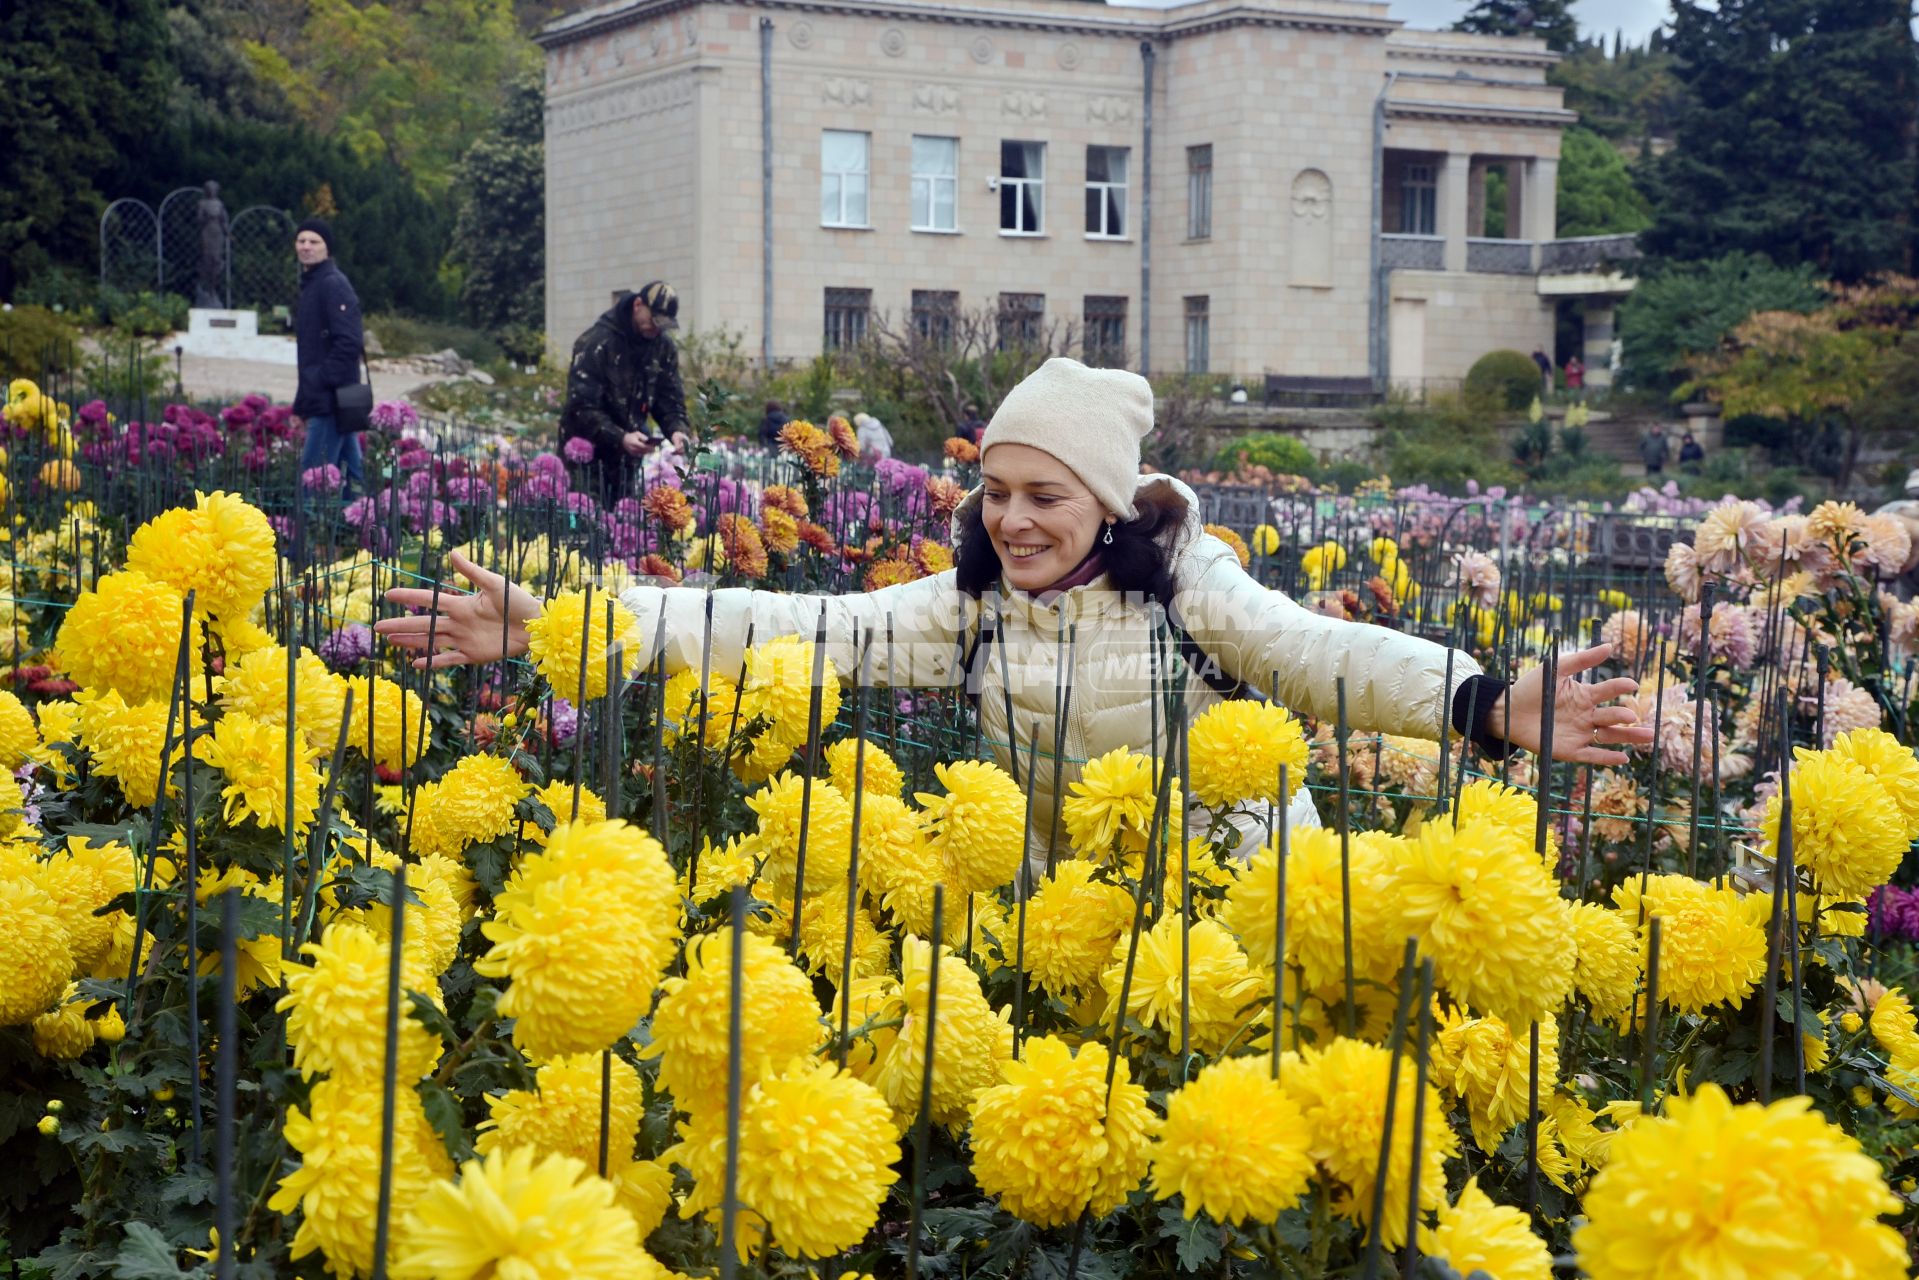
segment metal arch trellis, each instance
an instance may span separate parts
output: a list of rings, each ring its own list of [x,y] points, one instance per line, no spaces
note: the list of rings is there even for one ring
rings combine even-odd
[[[160,204],[158,216],[161,260],[160,291],[195,299],[199,258],[199,235],[198,202],[205,196],[202,187],[185,187],[170,192]]]
[[[290,250],[294,236],[293,220],[286,211],[268,206],[253,206],[242,211],[231,220],[227,258],[227,293],[230,306],[267,312],[291,305],[297,281],[297,264]]]
[[[160,287],[162,272],[158,217],[152,208],[139,199],[125,198],[110,203],[102,214],[99,231],[101,260],[100,277],[102,286],[135,291]]]

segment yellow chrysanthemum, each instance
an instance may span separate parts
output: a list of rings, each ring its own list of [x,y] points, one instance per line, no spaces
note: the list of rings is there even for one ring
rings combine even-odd
[[[543,851],[526,856],[497,899],[494,919],[481,926],[493,946],[475,967],[483,976],[508,978],[510,986],[497,1005],[501,1015],[515,1018],[514,1039],[526,1052],[540,1056],[601,1050],[625,1034],[646,1010],[679,937],[679,901],[674,876],[661,845],[643,830],[619,820],[558,827]]]
[[[1317,828],[1290,832],[1286,912],[1287,961],[1301,967],[1310,988],[1343,982],[1345,936],[1339,835],[1331,830]],[[1399,932],[1392,881],[1392,854],[1400,841],[1367,832],[1351,836],[1348,862],[1355,975],[1381,983],[1395,980],[1402,956],[1404,934]],[[1272,967],[1277,919],[1277,849],[1269,843],[1256,854],[1229,891],[1221,917],[1256,963]]]
[[[824,755],[831,781],[849,799],[863,783],[865,791],[863,803],[880,796],[899,797],[904,784],[904,775],[892,758],[875,743],[868,741],[863,748],[863,768],[858,782],[855,781],[855,757],[860,748],[856,741],[849,737],[825,748]]]
[[[95,1042],[95,1032],[86,1015],[87,1003],[79,997],[77,986],[69,984],[56,1007],[34,1018],[31,1023],[31,1037],[35,1051],[43,1057],[62,1061],[76,1059],[83,1055]]]
[[[912,1123],[919,1110],[927,1034],[926,1020],[931,971],[931,944],[909,935],[901,944],[900,979],[855,981],[850,1026],[857,1029],[866,1021],[900,1023],[874,1030],[861,1049],[854,1069],[885,1095],[902,1130]],[[942,948],[939,959],[938,1005],[933,1033],[933,1090],[929,1108],[933,1121],[953,1127],[962,1124],[979,1092],[999,1079],[999,1065],[1010,1052],[1010,1025],[988,1005],[975,972],[948,949]]]
[[[1427,824],[1406,844],[1394,879],[1401,924],[1391,937],[1417,937],[1422,953],[1434,957],[1438,980],[1464,1004],[1517,1026],[1539,1020],[1558,1007],[1572,989],[1576,952],[1566,945],[1566,903],[1529,843],[1487,821]]]
[[[1439,1207],[1436,1227],[1419,1229],[1420,1249],[1426,1256],[1445,1261],[1458,1276],[1482,1275],[1500,1280],[1553,1280],[1552,1251],[1533,1231],[1527,1213],[1513,1206],[1496,1204],[1478,1188],[1476,1178],[1471,1178],[1452,1204]]]
[[[1650,919],[1661,919],[1661,951],[1658,988],[1661,1001],[1678,1012],[1695,1013],[1724,1002],[1737,1009],[1764,975],[1766,940],[1760,909],[1766,906],[1764,900],[1743,901],[1732,887],[1717,888],[1676,874],[1648,877],[1644,894],[1640,892],[1640,877],[1630,877],[1614,890],[1614,899],[1625,915],[1647,921],[1642,927],[1641,965],[1645,965],[1650,946]]]
[[[554,817],[557,826],[571,822],[592,823],[605,820],[607,813],[605,803],[600,795],[590,787],[582,786],[577,789],[578,808],[575,812],[575,785],[563,779],[553,779],[532,793]],[[531,847],[544,848],[549,838],[549,833],[541,830],[537,823],[529,820],[521,824],[520,837]]]
[[[50,772],[56,785],[66,787],[77,781],[73,764],[67,753],[59,748],[64,744],[78,745],[80,730],[80,708],[78,702],[62,699],[39,703],[37,709],[40,744],[32,752],[33,761]]]
[[[385,677],[348,676],[352,694],[352,720],[347,745],[365,757],[371,748],[372,759],[383,769],[398,770],[416,763],[433,746],[430,725],[422,725],[426,712],[421,695]]]
[[[74,971],[89,972],[111,948],[119,913],[109,916],[95,914],[113,898],[133,888],[130,857],[124,845],[98,849],[85,848],[78,840],[69,842],[69,848],[43,861],[31,861],[29,875],[52,903],[67,937]]]
[[[1919,756],[1892,735],[1878,729],[1861,729],[1839,734],[1833,741],[1831,753],[1850,760],[1864,769],[1878,781],[1905,823],[1908,839],[1919,840]]]
[[[286,970],[287,993],[275,1007],[288,1013],[287,1033],[297,1067],[309,1077],[323,1072],[375,1088],[384,1071],[390,947],[356,924],[331,926],[319,942],[306,943],[301,953],[312,958],[310,966],[289,965]],[[441,1050],[440,1040],[413,1016],[408,1000],[402,997],[397,1079],[407,1085],[428,1073]]]
[[[699,672],[689,668],[676,673],[668,679],[663,696],[662,713],[663,742],[670,747],[700,723]],[[742,698],[732,679],[715,672],[708,676],[703,741],[706,748],[724,748],[740,723],[735,718],[735,708]]]
[[[81,593],[63,621],[55,641],[58,665],[84,689],[113,690],[135,702],[168,699],[177,675],[183,604],[182,595],[169,584],[132,571],[107,574]]]
[[[1470,1017],[1455,1009],[1444,1009],[1436,1026],[1430,1079],[1467,1105],[1475,1142],[1484,1153],[1495,1153],[1503,1136],[1530,1113],[1528,1097],[1531,1063],[1529,1035],[1524,1029],[1516,1033],[1496,1017]],[[1539,1024],[1539,1100],[1542,1105],[1555,1089],[1558,1075],[1558,1030],[1556,1020],[1549,1016]]]
[[[1075,1052],[1062,1040],[1042,1035],[1024,1042],[1022,1059],[1002,1064],[1003,1082],[982,1091],[972,1109],[972,1169],[979,1186],[1009,1212],[1040,1227],[1065,1227],[1084,1213],[1100,1219],[1126,1200],[1147,1174],[1156,1119],[1148,1107],[1145,1089],[1130,1079],[1130,1063],[1123,1058],[1113,1065],[1113,1085],[1107,1091],[1108,1054],[1104,1045],[1090,1041]]]
[[[848,903],[844,882],[807,892],[802,902],[798,960],[808,975],[823,975],[836,987],[843,983]],[[882,929],[871,913],[863,905],[853,911],[852,967],[855,977],[884,972],[889,968],[893,936]],[[783,897],[766,915],[753,917],[748,926],[774,942],[784,945],[792,933],[790,898]]]
[[[1819,892],[1839,897],[1863,898],[1888,881],[1910,847],[1909,820],[1877,776],[1847,753],[1799,749],[1790,776],[1793,817],[1792,855],[1796,865],[1810,873]],[[1779,797],[1768,800],[1763,821],[1768,855],[1777,857],[1781,809]]]
[[[927,815],[930,846],[940,856],[942,874],[951,894],[990,893],[1013,881],[1025,853],[1025,796],[1018,784],[997,765],[979,760],[934,765],[935,776],[946,790],[942,795],[920,793],[915,797]]]
[[[903,879],[937,874],[937,859],[926,846],[918,815],[902,798],[869,790],[861,798],[860,827],[860,880],[863,887],[877,898],[897,887]]]
[[[0,1026],[24,1025],[58,1002],[74,969],[67,932],[61,922],[61,910],[30,875],[0,875]]]
[[[473,844],[488,843],[513,833],[518,823],[516,806],[533,790],[511,761],[499,756],[470,755],[461,759],[427,794],[417,797],[414,834],[415,852],[424,855],[434,853],[456,856]]]
[[[39,734],[32,716],[16,696],[9,692],[0,691],[0,769],[10,772],[17,769],[29,759],[40,745]]]
[[[1467,784],[1459,791],[1457,820],[1459,824],[1482,820],[1496,828],[1509,838],[1532,848],[1536,840],[1538,807],[1534,795],[1491,779],[1477,779]],[[1547,865],[1557,867],[1558,838],[1549,826],[1547,834]]]
[[[372,1274],[381,1163],[382,1111],[378,1078],[364,1081],[326,1080],[314,1085],[307,1108],[289,1108],[283,1130],[287,1143],[302,1156],[302,1163],[282,1178],[267,1206],[277,1213],[300,1212],[301,1221],[289,1252],[296,1260],[319,1249],[332,1273],[343,1278]],[[401,1222],[436,1179],[451,1175],[451,1165],[414,1089],[403,1087],[396,1092],[391,1208],[394,1222]],[[475,1224],[467,1222],[462,1228],[471,1233]]]
[[[480,1124],[474,1148],[483,1156],[522,1146],[542,1155],[562,1154],[597,1168],[602,1108],[602,1057],[597,1054],[575,1054],[550,1058],[537,1066],[535,1090],[512,1090],[487,1097],[488,1118]],[[606,1097],[609,1175],[630,1161],[643,1106],[641,1081],[634,1065],[616,1056],[611,1060],[610,1089]]]
[[[758,644],[745,655],[746,678],[742,686],[742,715],[746,718],[765,717],[775,740],[794,748],[807,741],[813,683],[814,644],[811,640],[788,635]],[[824,729],[838,716],[841,696],[836,669],[829,656],[822,667],[820,724]]]
[[[403,940],[406,983],[415,989],[425,989],[449,967],[457,954],[465,921],[473,914],[471,904],[477,886],[471,871],[463,864],[441,855],[428,855],[407,866],[407,888],[421,903],[406,910]],[[386,945],[391,935],[391,910],[383,903],[372,903],[351,913],[342,913],[334,918],[360,924]],[[389,871],[396,868],[399,860],[392,857]]]
[[[541,1155],[521,1146],[464,1164],[459,1181],[437,1181],[411,1201],[394,1249],[394,1280],[500,1280],[563,1276],[573,1280],[660,1280],[666,1272],[642,1249],[640,1233],[630,1214],[616,1202],[614,1186],[591,1172],[587,1163],[562,1155]]]
[[[247,821],[265,829],[287,830],[287,733],[283,725],[263,724],[237,709],[222,716],[210,741],[203,740],[206,763],[224,773],[225,819],[235,826]],[[302,738],[295,741],[296,754],[292,763],[294,832],[303,834],[312,824],[319,805],[320,775],[315,760],[319,750]]]
[[[109,691],[88,699],[80,705],[81,740],[91,756],[96,771],[116,780],[127,803],[139,809],[151,806],[159,790],[162,752],[166,736],[169,707],[165,701],[126,703],[117,691]]]
[[[1251,543],[1252,550],[1261,556],[1270,556],[1276,554],[1281,544],[1281,538],[1278,530],[1270,524],[1262,524],[1255,527],[1252,532]]]
[[[1164,1031],[1175,1046],[1181,1044],[1182,1012],[1187,1019],[1187,1039],[1193,1048],[1210,1054],[1222,1048],[1257,1010],[1264,985],[1245,954],[1221,924],[1204,918],[1186,926],[1181,916],[1168,911],[1152,929],[1142,934],[1133,962],[1126,1016]],[[1101,981],[1109,999],[1101,1020],[1110,1028],[1115,1022],[1131,936],[1118,940]]]
[[[1217,703],[1195,719],[1187,732],[1194,796],[1214,810],[1255,801],[1280,802],[1278,772],[1282,765],[1288,769],[1288,786],[1296,790],[1304,785],[1309,751],[1297,719],[1277,703],[1250,699],[1231,699]]]
[[[528,656],[558,696],[576,702],[581,694],[582,660],[585,668],[585,696],[589,699],[603,697],[607,691],[609,614],[617,666],[622,678],[630,678],[643,657],[643,640],[637,619],[613,593],[595,593],[591,604],[593,616],[589,623],[584,614],[588,606],[585,592],[564,592],[547,601],[540,616],[527,623]]]
[[[1085,860],[1068,860],[1057,865],[1052,875],[1042,881],[1026,906],[1024,954],[1029,973],[1049,995],[1071,1001],[1097,986],[1116,945],[1128,929],[1136,910],[1133,900],[1121,886],[1094,878],[1095,865]]]
[[[1632,1002],[1640,971],[1639,945],[1631,921],[1621,913],[1592,903],[1574,902],[1568,908],[1569,935],[1576,950],[1574,985],[1601,1022],[1619,1021]]]
[[[196,610],[225,620],[250,614],[273,584],[276,559],[275,536],[265,514],[236,496],[218,491],[197,495],[194,509],[178,508],[163,513],[135,531],[128,548],[127,567],[173,586],[180,594],[195,593]]]
[[[797,872],[804,815],[805,847],[805,887],[809,892],[829,885],[844,887],[851,853],[852,816],[850,803],[830,782],[785,772],[746,798],[747,805],[758,817],[757,839],[767,874],[789,889]]]
[[[224,674],[215,679],[214,686],[226,710],[243,712],[262,724],[285,726],[288,716],[287,652],[284,646],[272,645],[237,658],[229,657]],[[301,651],[295,662],[296,729],[316,751],[330,752],[338,738],[348,685],[344,678],[331,672],[317,655]],[[364,724],[364,699],[356,699],[355,719]]]
[[[759,868],[758,841],[749,837],[736,837],[721,846],[714,846],[710,840],[705,840],[696,865],[689,865],[687,873],[679,877],[680,894],[698,904],[708,903],[737,887],[749,887],[755,882]]]
[[[1332,1201],[1337,1214],[1365,1225],[1371,1212],[1385,1122],[1391,1054],[1387,1048],[1341,1037],[1322,1049],[1308,1048],[1299,1062],[1284,1065],[1282,1081],[1287,1092],[1303,1110],[1311,1135],[1311,1155],[1337,1184]],[[1399,1074],[1380,1236],[1390,1248],[1404,1243],[1415,1104],[1415,1073],[1402,1069]],[[1423,1210],[1436,1210],[1445,1202],[1445,1162],[1457,1152],[1457,1142],[1436,1089],[1429,1083],[1423,1114],[1419,1203]]]
[[[1919,1024],[1910,1001],[1899,988],[1890,988],[1874,1003],[1869,1022],[1870,1031],[1876,1043],[1890,1055],[1919,1057]]]
[[[1213,1064],[1166,1099],[1166,1116],[1153,1152],[1152,1191],[1160,1199],[1182,1196],[1185,1216],[1190,1219],[1200,1210],[1220,1223],[1270,1222],[1296,1204],[1307,1188],[1314,1164],[1307,1150],[1308,1130],[1303,1113],[1273,1077],[1269,1058],[1233,1057]]]
[[[1062,824],[1074,849],[1088,857],[1110,857],[1117,845],[1143,849],[1149,840],[1156,811],[1155,762],[1150,757],[1119,748],[1084,763],[1077,779],[1069,784],[1067,796],[1061,807]],[[1168,797],[1163,816],[1175,822],[1185,802],[1176,776],[1167,783]]]
[[[1668,1099],[1664,1117],[1643,1120],[1613,1138],[1609,1158],[1583,1200],[1586,1222],[1573,1233],[1581,1268],[1595,1280],[1634,1280],[1639,1277],[1773,1275],[1784,1269],[1805,1276],[1841,1275],[1866,1280],[1907,1275],[1907,1252],[1900,1234],[1877,1219],[1900,1210],[1900,1203],[1885,1186],[1880,1167],[1855,1141],[1812,1109],[1811,1099],[1799,1095],[1773,1103],[1733,1105],[1717,1085],[1705,1083],[1693,1097]]]
[[[660,1058],[659,1082],[681,1110],[695,1116],[725,1109],[729,1050],[731,937],[708,934],[691,941],[686,950],[686,976],[667,979],[651,1025],[652,1039],[641,1054]],[[754,934],[744,936],[741,1009],[742,1043],[746,1058],[740,1063],[743,1088],[786,1067],[793,1059],[813,1053],[825,1036],[810,981],[777,946]]]
[[[242,997],[256,989],[279,986],[283,976],[282,949],[277,927],[270,926],[257,933],[247,934],[244,924],[236,943],[236,990]],[[203,919],[220,910],[220,896],[233,889],[248,897],[280,907],[282,889],[278,876],[268,882],[236,865],[222,870],[204,866],[196,883],[196,898]],[[219,975],[222,956],[217,949],[205,949],[200,953],[199,972],[205,976]],[[405,983],[419,990],[426,984],[421,976],[405,970]]]
[[[899,1178],[894,1166],[900,1156],[889,1107],[871,1085],[826,1063],[800,1061],[778,1074],[759,1079],[743,1091],[739,1128],[738,1193],[742,1254],[752,1255],[767,1236],[790,1257],[827,1257],[855,1246],[872,1230],[888,1190]],[[695,1187],[680,1209],[685,1218],[704,1213],[718,1223],[726,1168],[727,1118],[723,1108],[696,1116],[686,1128],[683,1142],[668,1154],[692,1173]]]

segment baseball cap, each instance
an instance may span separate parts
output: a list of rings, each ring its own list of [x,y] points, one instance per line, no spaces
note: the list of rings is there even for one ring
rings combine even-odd
[[[677,329],[679,302],[676,291],[664,281],[654,280],[640,287],[637,295],[647,306],[661,329],[666,330]]]

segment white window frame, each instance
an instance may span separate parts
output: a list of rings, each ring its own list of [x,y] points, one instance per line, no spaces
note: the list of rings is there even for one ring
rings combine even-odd
[[[1437,165],[1429,161],[1405,162],[1400,173],[1401,234],[1432,236],[1437,234]],[[1423,227],[1409,224],[1407,212],[1427,212],[1432,214],[1431,225]],[[1410,223],[1415,224],[1421,220],[1416,217]]]
[[[911,230],[915,232],[941,234],[958,234],[958,183],[960,139],[951,135],[912,135],[911,144],[915,152],[921,141],[950,144],[951,165],[947,173],[921,172],[915,155],[910,189],[911,205]],[[942,189],[946,191],[952,218],[951,225],[939,225],[937,219],[938,195]],[[919,217],[921,185],[925,183],[927,220],[923,223]]]
[[[1002,139],[1001,172],[995,183],[1001,202],[999,222],[1000,234],[1006,237],[1041,237],[1045,235],[1046,213],[1045,190],[1046,180],[1047,144],[1043,141],[1033,141],[1017,139]],[[1037,147],[1039,177],[1016,177],[1005,175],[1004,147],[1009,143],[1023,147]],[[1014,207],[1016,211],[1024,208],[1025,202],[1021,197],[1023,190],[1029,187],[1034,189],[1034,205],[1037,215],[1037,226],[1030,228],[1006,227],[1004,214],[1006,189],[1009,184],[1014,188]]]
[[[821,226],[833,228],[870,229],[871,187],[870,182],[871,134],[866,131],[822,129],[820,154],[821,166]],[[859,138],[861,150],[860,165],[858,169],[828,169],[828,139],[837,136]],[[857,222],[848,218],[848,183],[849,179],[857,179],[865,215]],[[837,217],[828,217],[829,184],[835,184],[833,198],[837,209]]]
[[[1087,174],[1086,189],[1088,193],[1099,192],[1100,230],[1088,228],[1085,233],[1087,239],[1104,240],[1128,240],[1127,226],[1129,218],[1128,191],[1130,175],[1130,147],[1089,144],[1087,148]],[[1126,176],[1118,181],[1096,181],[1091,178],[1093,152],[1097,150],[1116,154]],[[1119,226],[1117,230],[1104,227],[1110,204],[1109,196],[1117,193]]]

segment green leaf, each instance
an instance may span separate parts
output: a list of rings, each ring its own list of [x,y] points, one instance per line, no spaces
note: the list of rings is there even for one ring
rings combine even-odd
[[[455,1162],[462,1162],[472,1157],[473,1151],[464,1128],[460,1101],[445,1087],[430,1079],[420,1082],[417,1088],[425,1113]]]
[[[163,1203],[178,1205],[212,1204],[218,1186],[214,1175],[205,1165],[190,1165],[160,1183],[159,1192]]]
[[[362,864],[353,864],[344,868],[334,881],[341,908],[354,908],[376,903],[389,904],[393,901],[395,877],[388,869]],[[405,900],[407,907],[424,909],[424,903],[410,885],[406,891]]]
[[[113,1275],[122,1280],[173,1280],[187,1273],[177,1264],[177,1250],[159,1231],[147,1223],[135,1221],[126,1225],[126,1240],[113,1258]]]
[[[1202,1215],[1196,1215],[1190,1219],[1185,1218],[1180,1210],[1169,1205],[1161,1208],[1161,1237],[1173,1239],[1181,1269],[1188,1272],[1196,1272],[1218,1261],[1221,1255],[1220,1228]]]

